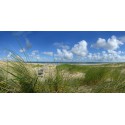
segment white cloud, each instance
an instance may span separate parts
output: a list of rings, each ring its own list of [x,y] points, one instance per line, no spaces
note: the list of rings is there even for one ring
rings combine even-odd
[[[97,44],[92,45],[92,47],[101,48],[105,49],[106,50],[116,50],[121,46],[119,45],[123,45],[125,43],[117,38],[115,37],[117,36],[113,36],[106,41],[105,39],[99,38],[98,39],[96,43]]]
[[[60,50],[62,49],[57,49],[57,54],[54,55],[59,59],[64,60],[72,60],[73,59],[73,55],[72,52],[69,51],[65,49]]]
[[[44,52],[42,53],[49,56],[53,56],[53,52]]]
[[[87,42],[84,40],[80,41],[77,45],[76,43],[73,48],[71,50],[74,54],[78,56],[85,57],[86,56],[88,52],[87,47]]]
[[[73,46],[71,49],[72,50],[66,50],[69,48],[64,49],[60,50],[62,49],[57,49],[57,54],[55,54],[56,58],[62,60],[72,60],[73,58],[74,53],[77,57],[85,57],[86,56],[88,52],[87,47],[87,42],[83,40]],[[81,60],[81,58],[78,58],[79,59]],[[77,58],[75,59],[76,61],[77,59]]]
[[[121,47],[120,46],[124,44],[124,40],[122,39],[125,39],[124,37],[118,38],[115,36],[113,36],[107,40],[105,39],[99,38],[96,43],[97,44],[92,45],[92,47],[98,48],[102,48],[106,50],[107,51],[103,51],[99,54],[101,55],[97,55],[97,53],[90,54],[88,55],[88,59],[92,60],[93,61],[125,61],[125,57],[124,52],[119,50],[119,51],[117,50]]]
[[[117,54],[117,52],[113,50],[108,50],[108,53],[111,54]]]
[[[41,58],[38,50],[33,50],[30,55],[33,59],[35,59],[40,60]]]
[[[92,47],[101,48],[105,48],[106,46],[106,40],[101,38],[98,38],[97,42],[95,43],[97,44],[92,45]]]
[[[70,47],[62,42],[61,43],[57,42],[53,44],[55,45],[54,46],[58,47],[62,49],[70,49]]]
[[[19,50],[22,54],[23,53],[26,51],[25,48],[23,48]]]
[[[117,61],[120,62],[125,61],[125,57],[124,52],[120,51],[113,51],[111,50],[109,51],[105,52],[107,51],[103,51],[100,53],[89,53],[87,56],[87,60],[90,61],[105,61],[105,62],[109,61],[114,62],[112,61],[117,62]]]
[[[102,57],[100,53],[89,53],[87,56],[87,60],[90,61],[101,61],[102,59]]]

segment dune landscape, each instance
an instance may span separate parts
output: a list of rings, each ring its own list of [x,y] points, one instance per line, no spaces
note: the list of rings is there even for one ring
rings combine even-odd
[[[42,31],[37,32],[35,31],[30,32],[26,31],[22,32],[18,31],[12,31],[7,32],[0,32],[0,40],[1,44],[0,49],[0,93],[125,93],[125,52],[124,48],[125,46],[125,42],[124,36],[125,32],[117,31],[110,31],[112,32],[104,31],[46,31],[48,32]]]
[[[37,63],[39,64],[26,63],[20,58],[14,58],[18,60],[18,62],[12,62],[14,61],[8,62],[0,62],[0,92],[11,93],[31,93],[82,93],[116,93],[125,92],[125,79],[124,74],[125,76],[125,63],[102,64],[90,65],[81,65],[75,64],[77,65],[69,64],[57,64],[59,65],[53,64],[43,64]]]

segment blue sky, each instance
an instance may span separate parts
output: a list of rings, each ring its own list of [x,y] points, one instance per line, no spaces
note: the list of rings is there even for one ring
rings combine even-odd
[[[11,58],[11,52],[8,52],[8,49],[14,51],[25,59],[24,53],[25,53],[29,56],[32,61],[78,61],[87,62],[85,61],[93,62],[98,61],[105,62],[109,61],[110,62],[115,61],[122,62],[120,61],[125,61],[125,32],[117,31],[90,31],[39,31],[27,31],[23,32],[23,31],[19,32],[15,31],[14,32],[10,31],[0,31],[0,58],[1,60],[5,58]]]

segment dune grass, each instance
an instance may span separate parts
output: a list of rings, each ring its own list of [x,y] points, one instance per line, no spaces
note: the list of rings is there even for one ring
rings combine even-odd
[[[116,93],[125,92],[125,72],[122,73],[121,71],[125,69],[125,67],[124,63],[116,64],[118,63],[114,64],[106,64],[99,66],[101,65],[96,66],[90,65],[85,66],[71,65],[60,65],[59,68],[70,72],[72,73],[77,71],[86,73],[85,74],[85,78],[80,82],[79,87],[83,87],[83,89],[79,90],[81,91],[77,90],[77,92],[84,92],[84,88],[86,86],[92,89],[88,92],[97,93],[111,93],[115,92]]]
[[[125,75],[124,68],[125,70],[125,65],[120,63],[120,64],[91,65],[73,65],[65,64],[56,66],[54,73],[54,75],[50,75],[42,80],[42,78],[39,78],[36,68],[42,68],[43,66],[44,65],[36,64],[36,65],[29,63],[29,64],[24,61],[20,56],[14,53],[12,53],[11,60],[7,60],[3,65],[0,65],[0,92],[7,93],[66,93],[75,92],[77,93],[82,92],[102,93],[106,93],[111,92],[109,93],[116,92],[114,93],[121,92],[125,92]],[[84,75],[80,77],[74,77],[73,74],[82,73],[86,75]],[[69,73],[67,74],[65,76],[65,73]]]
[[[37,72],[35,69],[36,67],[40,67],[41,69],[42,65],[34,65],[29,63],[29,64],[24,61],[21,57],[14,53],[12,53],[11,60],[7,60],[7,62],[5,62],[4,66],[1,66],[0,69],[0,92],[9,92],[14,93],[12,92],[21,93],[30,93],[43,92],[47,93],[48,92],[55,93],[68,92],[72,92],[74,91],[73,87],[76,87],[75,83],[73,86],[72,82],[77,82],[72,80],[67,79],[69,80],[64,79],[63,72],[61,72],[61,69],[56,68],[55,72],[55,76],[54,77],[50,76],[42,80],[38,77]]]
[[[81,65],[74,65],[66,64],[62,64],[64,65],[60,65],[59,64],[58,69],[62,70],[66,70],[70,72],[70,73],[81,72],[85,72],[89,70],[87,69],[89,69],[94,66],[90,66],[84,65],[85,66]]]
[[[125,74],[121,72],[121,67],[117,67],[119,68],[112,69],[112,71],[110,71],[109,78],[109,80],[107,81],[102,82],[104,83],[97,85],[99,86],[95,86],[92,91],[95,92],[110,93],[120,93],[125,92]]]
[[[88,70],[87,71],[85,76],[84,83],[86,83],[88,85],[96,85],[106,81],[108,79],[111,69],[112,68],[102,67],[93,67]]]
[[[34,87],[35,89],[35,85],[37,81],[38,77],[35,71],[32,70],[32,66],[31,68],[30,65],[27,65],[22,58],[14,54],[12,56],[13,61],[7,61],[7,65],[3,66],[5,67],[0,67],[0,68],[2,71],[2,75],[3,77],[5,73],[6,75],[6,79],[5,79],[1,82],[4,83],[5,87],[5,88],[9,88],[7,92],[14,92],[12,91],[21,92],[26,92],[30,93],[31,92],[35,92]]]

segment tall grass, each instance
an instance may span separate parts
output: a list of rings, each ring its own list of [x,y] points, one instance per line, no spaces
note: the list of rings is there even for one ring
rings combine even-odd
[[[11,59],[6,62],[4,62],[4,64],[0,66],[0,92],[29,93],[39,93],[43,92],[45,93],[50,92],[48,93],[78,92],[125,92],[125,76],[124,78],[125,73],[123,72],[124,73],[120,72],[124,69],[125,69],[124,65],[117,67],[112,67],[112,65],[96,66],[86,66],[74,65],[70,65],[64,64],[66,65],[60,65],[56,67],[53,75],[49,75],[48,77],[42,78],[38,77],[36,68],[40,68],[44,67],[40,65],[35,65],[26,63],[20,56],[13,52],[12,52]],[[67,74],[66,78],[64,72],[68,72],[70,74],[74,74],[77,72],[84,73],[85,77],[78,78],[74,78]]]
[[[66,65],[68,64],[59,66],[59,68],[63,69],[72,73],[73,72],[77,72],[77,71],[86,73],[85,74],[85,78],[80,81],[79,84],[80,82],[78,89],[75,91],[80,92],[84,92],[84,89],[87,88],[89,89],[89,87],[91,91],[88,92],[92,92],[103,93],[113,92],[117,93],[118,92],[125,92],[125,73],[120,72],[125,69],[124,63],[120,63],[120,65],[116,63],[117,64],[110,64],[98,66],[88,66]],[[74,66],[74,70],[73,68]],[[83,89],[80,89],[81,88]]]
[[[62,73],[61,69],[56,68],[55,70],[55,74],[56,75],[52,76],[51,75],[46,78],[43,79],[45,80],[41,80],[41,78],[39,78],[37,74],[37,70],[35,70],[35,68],[40,66],[41,68],[41,65],[39,65],[35,66],[31,64],[27,64],[20,56],[13,52],[12,51],[11,60],[7,60],[6,64],[5,65],[0,67],[0,92],[14,92],[19,93],[17,92],[26,93],[44,92],[60,93],[61,92],[71,92],[71,88],[72,88],[70,85],[72,80],[68,80],[64,78],[63,71]],[[72,91],[74,91],[73,89]]]
[[[65,70],[71,73],[80,72],[85,72],[87,71],[92,67],[94,66],[90,66],[84,65],[86,66],[78,65],[74,65],[66,64],[62,64],[64,65],[60,65],[59,64],[58,69],[63,70]]]
[[[125,92],[125,75],[124,77],[125,74],[121,73],[121,68],[115,68],[115,70],[114,68],[110,74],[110,80],[109,81],[105,81],[101,84],[94,87],[96,88],[93,88],[92,92],[96,92],[107,93],[116,93]]]
[[[6,86],[5,85],[5,89],[8,88],[8,84],[11,91],[11,88],[13,88],[18,91],[15,92],[23,92],[28,93],[26,92],[30,93],[35,92],[35,89],[34,89],[37,82],[38,77],[36,72],[35,71],[31,66],[26,63],[25,62],[21,57],[14,53],[12,53],[11,57],[11,61],[6,61],[7,65],[4,65],[4,67],[0,67],[1,70],[3,75],[5,74],[3,73],[7,73],[8,75],[5,81],[4,79],[3,82]],[[17,87],[18,85],[18,89],[16,89]],[[6,67],[8,68],[5,68]]]
[[[62,93],[66,92],[64,93],[70,92],[74,92],[76,88],[76,81],[75,81],[71,79],[69,78],[71,77],[65,78],[63,73],[62,70],[57,69],[59,68],[56,68],[54,76],[52,76],[50,75],[49,77],[45,78],[45,80],[41,82],[40,80],[39,83],[37,85],[37,92],[40,92],[49,93],[47,92],[52,93]],[[77,81],[78,83],[78,78]],[[74,82],[74,86],[73,84]]]
[[[111,69],[109,71],[109,68],[105,67],[95,67],[91,68],[87,71],[85,76],[84,83],[88,85],[94,85],[99,84],[106,81],[108,79]]]

